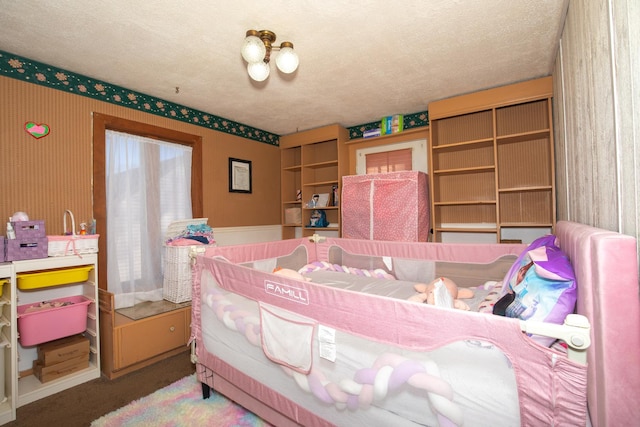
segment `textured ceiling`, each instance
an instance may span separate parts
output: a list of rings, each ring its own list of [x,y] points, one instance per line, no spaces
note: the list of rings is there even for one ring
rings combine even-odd
[[[0,0],[0,50],[1,50],[281,135],[334,123],[348,127],[375,121],[384,115],[413,113],[427,110],[430,101],[551,74],[568,0],[412,0],[394,3],[385,0],[341,1],[263,1],[157,0],[88,2],[79,0]],[[271,77],[259,84],[250,79],[239,51],[247,29],[270,29],[277,34],[276,46],[283,41],[292,41],[301,61],[298,69],[293,75],[281,75],[272,63]]]

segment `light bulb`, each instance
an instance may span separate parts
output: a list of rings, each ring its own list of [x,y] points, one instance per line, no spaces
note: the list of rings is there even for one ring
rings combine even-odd
[[[266,48],[262,40],[256,36],[252,35],[248,35],[245,39],[241,50],[242,58],[249,63],[254,63],[263,60],[266,54]]]
[[[293,44],[289,42],[283,42],[276,58],[276,64],[279,70],[283,72],[288,74],[294,72],[297,68],[299,64],[299,59],[297,53],[293,49]]]
[[[249,63],[247,67],[248,73],[251,78],[256,81],[260,82],[265,80],[269,75],[270,71],[269,64],[262,61],[257,62]]]

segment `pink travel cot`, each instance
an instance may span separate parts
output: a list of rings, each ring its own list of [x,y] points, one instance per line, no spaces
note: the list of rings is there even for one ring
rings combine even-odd
[[[640,371],[637,364],[640,351],[640,313],[636,243],[633,237],[561,220],[557,225],[557,240],[573,265],[578,285],[577,311],[593,328],[553,325],[557,334],[573,345],[567,352],[541,346],[526,335],[542,325],[483,313],[445,309],[340,285],[342,275],[332,283],[319,283],[273,274],[275,268],[294,269],[317,261],[351,267],[352,271],[384,272],[408,279],[416,272],[422,277],[446,274],[465,286],[486,280],[499,280],[525,245],[382,242],[351,239],[295,240],[212,248],[198,256],[194,273],[192,316],[192,337],[197,373],[204,390],[215,389],[277,426],[338,426],[490,425],[494,426],[585,425],[589,417],[594,426],[635,425],[640,414]],[[400,290],[400,281],[389,282],[386,290]],[[620,310],[620,295],[625,295],[624,310]]]

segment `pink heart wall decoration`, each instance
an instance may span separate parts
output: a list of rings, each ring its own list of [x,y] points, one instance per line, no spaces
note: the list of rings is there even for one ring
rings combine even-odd
[[[32,136],[37,139],[47,136],[49,134],[50,130],[49,126],[45,124],[37,124],[33,122],[27,122],[24,126],[25,130]]]

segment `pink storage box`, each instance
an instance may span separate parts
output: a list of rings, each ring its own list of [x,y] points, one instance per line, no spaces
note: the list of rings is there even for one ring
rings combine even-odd
[[[30,307],[41,305],[39,303],[35,303],[23,305],[17,307],[19,340],[22,346],[31,346],[77,334],[84,332],[87,326],[87,320],[88,306],[92,301],[82,295],[51,300],[51,302],[70,302],[70,305],[33,311],[27,313],[26,310]]]
[[[342,182],[342,238],[390,241],[425,242],[428,240],[430,226],[429,205],[428,175],[422,172],[411,171],[374,174],[344,176]]]
[[[43,237],[47,237],[46,236],[44,220],[34,220],[32,221],[19,221],[11,222],[13,228],[15,232],[16,239],[31,239]]]
[[[46,258],[48,257],[48,240],[46,236],[44,237],[20,238],[6,240],[6,255],[5,257],[6,261],[11,261]]]

